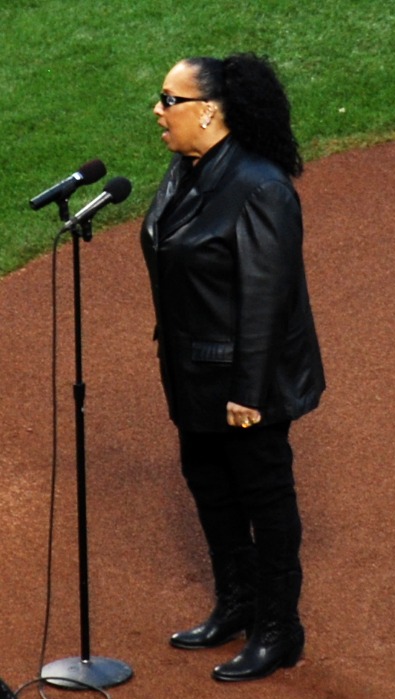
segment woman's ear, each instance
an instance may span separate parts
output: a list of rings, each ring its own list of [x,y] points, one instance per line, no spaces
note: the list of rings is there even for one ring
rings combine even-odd
[[[208,102],[205,108],[202,112],[199,121],[201,128],[205,129],[209,126],[214,115],[217,109],[217,107],[213,104],[209,102]]]

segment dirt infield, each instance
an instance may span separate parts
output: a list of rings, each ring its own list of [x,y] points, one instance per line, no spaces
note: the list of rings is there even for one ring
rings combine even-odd
[[[120,659],[134,667],[134,679],[109,690],[113,698],[124,699],[393,699],[395,695],[395,478],[394,473],[395,333],[394,326],[395,266],[394,226],[395,142],[336,155],[310,165],[298,186],[303,200],[306,233],[305,250],[310,291],[325,362],[328,388],[320,409],[294,425],[295,470],[304,525],[303,557],[305,576],[301,610],[307,633],[306,655],[297,667],[257,682],[231,685],[215,683],[210,676],[212,667],[237,653],[241,640],[215,650],[192,652],[170,649],[167,639],[172,632],[202,619],[211,604],[211,581],[208,560],[191,501],[179,473],[176,431],[168,420],[151,336],[153,320],[147,277],[139,247],[138,222],[98,235],[82,247],[84,377],[87,387],[86,426],[91,642],[92,655]],[[1,525],[0,674],[13,689],[38,675],[45,612],[47,548],[52,460],[51,325],[51,255],[44,256],[0,281],[1,445],[0,521]],[[58,459],[52,576],[52,602],[46,661],[80,655],[73,381],[74,377],[73,301],[71,244],[65,245],[58,254]],[[65,690],[50,689],[48,697],[65,697]],[[29,688],[22,696],[37,696],[37,688]],[[97,696],[80,691],[77,696]]]

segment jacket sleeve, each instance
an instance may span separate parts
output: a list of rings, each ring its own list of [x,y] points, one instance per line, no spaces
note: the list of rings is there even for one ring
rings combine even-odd
[[[259,408],[264,412],[268,386],[287,331],[287,323],[296,280],[302,263],[302,224],[299,200],[292,185],[276,181],[270,181],[256,189],[246,202],[237,221],[235,235],[235,251],[237,272],[236,287],[236,332],[234,352],[234,364],[230,400],[239,404]]]

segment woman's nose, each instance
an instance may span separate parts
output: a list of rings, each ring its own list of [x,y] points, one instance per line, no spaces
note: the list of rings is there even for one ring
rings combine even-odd
[[[161,116],[163,113],[163,106],[160,100],[158,100],[153,109],[153,113],[158,116]]]

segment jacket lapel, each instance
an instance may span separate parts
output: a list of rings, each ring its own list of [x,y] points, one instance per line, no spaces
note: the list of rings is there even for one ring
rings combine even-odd
[[[182,158],[178,154],[172,161],[159,187],[155,196],[145,217],[144,226],[146,230],[156,245],[158,241],[158,235],[157,224],[167,204],[174,195],[182,172]]]
[[[160,227],[160,239],[162,240],[170,236],[177,230],[185,225],[196,216],[203,202],[203,195],[198,186],[193,186],[183,199],[166,218],[162,223]]]

